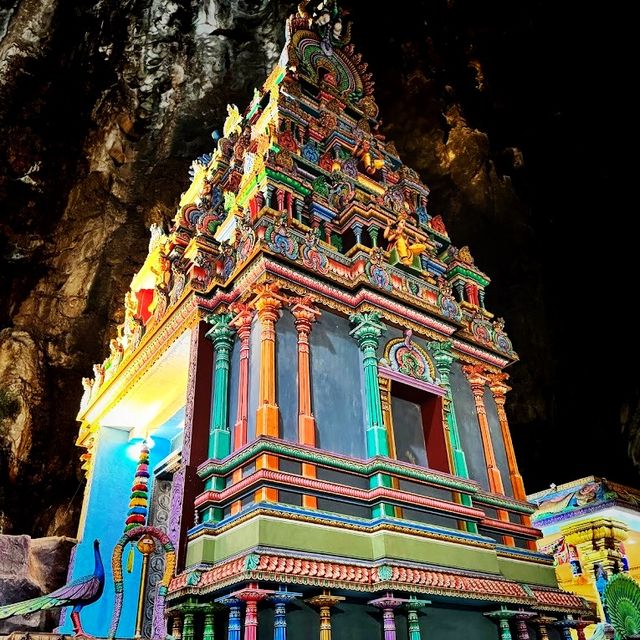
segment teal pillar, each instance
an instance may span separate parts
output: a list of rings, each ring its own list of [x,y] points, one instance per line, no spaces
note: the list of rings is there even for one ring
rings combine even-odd
[[[493,612],[484,613],[485,616],[493,620],[498,626],[500,640],[512,640],[509,622],[516,614],[517,612],[508,610],[504,607],[501,607],[501,609]]]
[[[380,320],[380,315],[375,312],[364,312],[351,315],[350,322],[355,326],[350,333],[356,340],[363,355],[366,414],[367,421],[366,430],[367,457],[384,456],[389,456],[388,437],[383,420],[378,374],[378,363],[376,352],[379,345],[379,339],[384,333],[386,328]],[[372,488],[383,486],[391,487],[391,478],[385,474],[377,473],[369,480]],[[388,515],[394,515],[393,506],[386,504],[380,504],[373,507],[373,516]]]
[[[426,600],[420,600],[412,596],[405,604],[407,612],[408,629],[409,635],[409,640],[422,640],[419,622],[418,611],[424,607],[431,604],[431,602]]]
[[[209,322],[214,326],[205,334],[214,344],[214,383],[212,416],[210,424],[208,458],[221,459],[229,455],[231,451],[231,435],[228,422],[229,370],[235,330],[229,325],[233,315],[228,312],[209,317]],[[222,510],[214,507],[206,510],[202,515],[202,521],[218,521],[222,519]],[[206,483],[206,489],[220,490],[224,489],[224,477],[214,477]]]
[[[212,418],[210,429],[209,444],[209,458],[222,459],[229,455],[231,450],[231,439],[228,424],[228,394],[230,362],[235,330],[229,325],[233,315],[225,313],[210,318],[213,327],[206,333],[206,337],[212,340],[215,352],[214,361],[214,392]]]
[[[453,474],[468,479],[469,474],[465,456],[461,443],[453,402],[449,377],[452,365],[455,359],[451,352],[453,344],[449,341],[433,341],[427,344],[433,356],[439,376],[440,384],[445,390],[446,394],[443,398],[443,416],[445,421],[448,440],[451,452],[453,467]],[[464,494],[460,494],[460,502],[466,506],[472,506],[471,496]],[[465,522],[466,528],[469,532],[477,533],[477,524],[470,522]]]

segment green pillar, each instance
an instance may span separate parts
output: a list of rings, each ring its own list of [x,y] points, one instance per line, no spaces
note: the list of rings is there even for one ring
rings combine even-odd
[[[380,315],[375,312],[364,312],[351,315],[350,322],[355,326],[350,333],[356,340],[363,355],[366,413],[367,420],[366,435],[367,457],[389,456],[387,432],[383,420],[378,374],[378,362],[376,353],[379,343],[379,339],[385,331],[385,326],[380,320]],[[388,475],[377,473],[370,480],[371,488],[382,486],[391,488],[391,479]],[[387,515],[394,515],[393,506],[386,504],[380,504],[373,507],[372,512],[374,516]]]
[[[446,394],[443,398],[443,412],[446,423],[446,429],[453,459],[453,473],[468,480],[469,474],[465,456],[461,443],[453,402],[449,377],[454,358],[451,352],[452,348],[451,341],[433,341],[427,344],[433,356],[439,376],[440,384],[445,390]],[[472,506],[471,496],[464,494],[460,494],[460,502],[466,506]],[[466,521],[466,527],[469,532],[477,533],[477,524]]]
[[[188,609],[184,611],[183,625],[182,634],[182,640],[194,640],[195,634],[194,613]]]
[[[230,454],[231,446],[230,432],[228,426],[228,395],[230,360],[234,337],[234,330],[229,324],[232,318],[230,313],[222,313],[209,319],[213,326],[206,334],[206,337],[212,340],[215,352],[214,369],[214,393],[212,418],[210,430],[209,445],[209,458],[222,459]]]
[[[215,640],[215,623],[214,611],[210,609],[205,611],[204,620],[203,636],[203,640]]]

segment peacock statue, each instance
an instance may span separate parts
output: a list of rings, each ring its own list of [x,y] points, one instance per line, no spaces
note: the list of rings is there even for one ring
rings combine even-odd
[[[84,631],[80,619],[80,610],[98,600],[102,594],[104,586],[105,574],[99,547],[99,540],[94,540],[94,574],[79,578],[49,594],[14,604],[0,606],[0,620],[20,615],[24,615],[34,612],[58,607],[73,606],[71,617],[75,636],[89,637]]]
[[[620,573],[615,575],[610,578],[604,590],[604,603],[609,619],[615,630],[617,640],[625,639],[640,636],[640,585],[628,575]]]

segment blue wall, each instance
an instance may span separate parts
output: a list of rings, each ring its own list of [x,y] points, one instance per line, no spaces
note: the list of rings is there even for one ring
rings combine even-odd
[[[136,443],[128,442],[129,432],[108,427],[101,427],[99,435],[99,440],[96,450],[84,530],[80,533],[72,579],[92,574],[94,570],[93,541],[99,538],[101,554],[105,570],[105,589],[100,600],[83,610],[80,617],[86,632],[98,636],[107,636],[114,605],[114,593],[111,560],[112,551],[123,532],[131,488],[137,463],[135,452]],[[137,551],[132,574],[124,573],[124,605],[117,637],[133,636],[135,624],[137,593],[140,582],[141,556]],[[169,453],[169,442],[161,438],[154,438],[155,445],[150,452],[150,470]],[[62,633],[71,633],[72,628],[69,614],[61,628]],[[126,565],[127,548],[123,558]]]
[[[322,314],[313,327],[310,338],[311,348],[311,367],[312,409],[316,420],[317,446],[325,450],[366,459],[362,371],[362,356],[356,342],[349,334],[351,328],[348,319],[323,310]]]

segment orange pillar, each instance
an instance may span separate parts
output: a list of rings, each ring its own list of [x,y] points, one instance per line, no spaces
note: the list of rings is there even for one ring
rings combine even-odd
[[[497,466],[493,446],[490,430],[486,414],[486,410],[484,402],[484,390],[487,379],[483,369],[480,365],[464,365],[463,370],[470,384],[474,399],[481,437],[484,455],[488,473],[489,487],[491,491],[495,493],[504,494],[504,488],[500,472]]]
[[[236,329],[240,344],[238,390],[238,402],[234,434],[233,447],[234,451],[239,449],[247,443],[249,391],[249,372],[250,338],[253,310],[245,303],[237,303],[230,308],[235,315],[230,324]]]
[[[489,386],[494,398],[496,404],[498,417],[500,424],[507,457],[511,481],[515,498],[526,502],[526,493],[524,487],[523,480],[518,467],[507,417],[505,409],[506,394],[511,388],[505,383],[508,378],[508,374],[502,372],[489,375]],[[526,526],[531,526],[531,520],[530,516],[522,514],[522,524]],[[528,548],[532,550],[536,550],[536,546],[535,541],[527,541]]]
[[[253,290],[256,295],[251,305],[256,309],[261,326],[261,352],[258,406],[256,414],[256,437],[265,436],[279,437],[279,410],[276,399],[275,355],[276,325],[284,298],[279,291],[279,286],[273,283],[264,283],[255,286]],[[256,469],[278,469],[278,457],[264,453],[256,460]],[[277,501],[277,490],[272,488],[261,488],[256,493],[256,501]]]
[[[501,372],[489,375],[489,387],[493,395],[496,404],[498,417],[506,452],[511,481],[515,497],[520,500],[526,500],[526,494],[524,488],[522,477],[519,471],[509,427],[505,409],[506,394],[511,388],[505,383],[508,378],[508,374]]]
[[[312,324],[320,314],[310,297],[296,299],[291,311],[295,319],[295,325],[298,336],[297,348],[298,352],[298,438],[300,443],[315,447],[316,443],[316,428],[315,419],[312,412],[310,366],[310,355],[309,340]],[[316,478],[316,468],[314,464],[302,463],[302,476]],[[303,495],[302,502],[303,506],[311,508],[317,508],[317,500],[316,496]]]
[[[497,466],[493,445],[484,402],[484,392],[487,376],[481,365],[464,365],[463,370],[470,384],[473,393],[485,460],[488,474],[489,488],[491,492],[504,495],[504,487],[500,472]],[[497,510],[498,519],[509,523],[508,513],[503,510]],[[503,540],[505,544],[513,546],[515,542],[512,536],[504,535]]]

